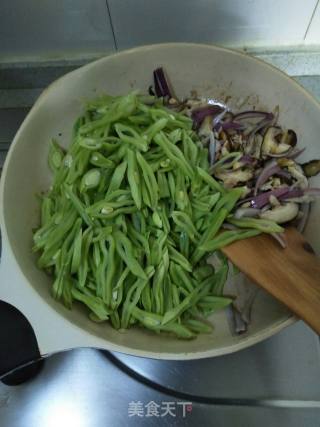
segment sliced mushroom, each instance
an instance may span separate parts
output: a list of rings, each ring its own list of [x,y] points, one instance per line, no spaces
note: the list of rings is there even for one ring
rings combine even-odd
[[[306,163],[302,164],[302,168],[306,176],[309,177],[317,175],[320,171],[320,160],[313,160]]]
[[[253,176],[253,174],[251,170],[247,169],[241,169],[234,171],[230,171],[228,172],[219,170],[215,173],[215,177],[223,181],[224,185],[229,188],[234,187],[240,183],[249,181]]]
[[[282,205],[281,204],[279,200],[273,195],[271,195],[269,199],[270,204],[275,207],[278,206]]]
[[[277,161],[278,165],[282,168],[290,166],[294,166],[295,164],[294,160],[283,157],[284,158],[279,158]]]
[[[261,151],[262,147],[263,139],[262,135],[258,134],[256,134],[254,140],[254,142],[252,146],[250,154],[251,154],[251,156],[257,159],[260,159],[261,155]]]
[[[229,143],[229,141],[225,141],[222,146],[221,149],[221,155],[224,156],[228,155],[231,151],[230,141]]]
[[[308,187],[308,181],[301,166],[294,162],[292,165],[288,166],[288,170],[291,175],[296,179],[299,184],[299,186],[303,189]]]
[[[260,190],[264,191],[273,190],[282,186],[282,184],[280,178],[276,177],[270,177],[267,182],[263,184],[260,188]]]
[[[206,116],[202,122],[202,123],[199,129],[198,134],[201,137],[209,137],[209,136],[212,131],[212,116]]]
[[[287,129],[289,130],[284,131],[281,137],[280,143],[287,144],[285,145],[290,145],[291,147],[295,147],[297,143],[297,136],[295,132],[291,129]]]
[[[282,131],[279,127],[272,126],[271,128],[270,126],[264,136],[262,144],[261,149],[263,155],[281,154],[285,153],[290,150],[291,146],[291,145],[281,141],[282,139]]]
[[[289,145],[292,147],[296,146],[297,142],[297,137],[296,133],[292,129],[284,130],[277,126],[273,126],[275,127],[280,131],[275,135],[275,139],[276,139],[278,143],[281,143]]]
[[[270,220],[275,222],[279,224],[285,223],[294,219],[297,215],[299,211],[299,206],[295,203],[287,203],[275,207],[264,212],[260,214],[260,218]]]
[[[233,151],[237,151],[239,150],[243,143],[242,136],[241,134],[236,133],[231,135],[229,133],[230,140],[232,147]]]

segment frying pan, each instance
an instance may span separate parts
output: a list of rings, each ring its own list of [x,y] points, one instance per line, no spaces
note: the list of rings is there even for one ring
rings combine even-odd
[[[50,85],[39,98],[18,131],[10,148],[1,177],[1,226],[3,250],[0,271],[0,319],[1,341],[0,374],[4,374],[18,365],[52,353],[78,347],[91,347],[151,358],[184,360],[218,356],[237,351],[271,336],[296,320],[284,306],[262,291],[258,292],[252,311],[252,320],[248,332],[242,335],[233,335],[230,330],[225,311],[219,311],[211,317],[215,328],[211,335],[201,335],[192,341],[183,341],[170,336],[153,334],[141,328],[135,328],[122,332],[114,330],[107,324],[97,324],[90,321],[80,305],[70,311],[50,296],[51,278],[36,267],[36,255],[31,252],[32,240],[32,229],[39,224],[39,204],[35,195],[49,187],[51,178],[47,164],[47,157],[50,139],[55,136],[65,147],[69,144],[73,122],[81,112],[84,101],[105,93],[114,94],[124,94],[134,89],[146,92],[152,81],[152,71],[159,66],[163,66],[178,97],[188,96],[191,91],[196,91],[199,95],[224,101],[232,109],[237,110],[251,108],[273,110],[278,104],[280,109],[280,123],[285,127],[295,129],[301,147],[307,148],[301,157],[301,161],[319,157],[320,106],[301,86],[283,73],[269,65],[245,54],[209,45],[174,43],[140,47],[103,58],[71,72]],[[320,249],[319,219],[320,215],[320,203],[315,203],[312,208],[305,234],[317,253]],[[240,286],[254,286],[240,275],[228,283],[228,293],[237,294]],[[312,186],[320,185],[319,177],[312,180]]]

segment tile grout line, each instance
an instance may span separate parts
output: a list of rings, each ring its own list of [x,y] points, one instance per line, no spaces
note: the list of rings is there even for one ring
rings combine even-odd
[[[303,41],[305,41],[310,28],[315,15],[316,11],[319,6],[320,2],[320,0],[317,0],[317,2],[314,9],[312,14],[308,25],[303,38]]]
[[[116,37],[113,23],[112,19],[111,12],[108,0],[106,0],[106,5],[109,18],[111,28],[114,44],[115,50],[118,51],[118,49]]]

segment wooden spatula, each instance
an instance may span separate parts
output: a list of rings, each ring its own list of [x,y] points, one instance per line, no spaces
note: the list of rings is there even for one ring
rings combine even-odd
[[[271,237],[266,234],[236,242],[222,249],[225,255],[244,273],[254,282],[259,285],[284,304],[316,331],[320,335],[320,259],[316,257],[311,246],[295,228],[288,228],[285,233],[287,248],[283,249]]]

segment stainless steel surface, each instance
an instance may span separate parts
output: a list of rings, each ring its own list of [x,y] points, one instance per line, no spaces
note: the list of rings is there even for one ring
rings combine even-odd
[[[74,0],[62,1],[12,0],[10,2],[2,1],[0,8],[0,56],[2,60],[27,57],[36,57],[57,58],[72,54],[76,56],[80,52],[93,53],[110,52],[114,51],[114,40],[110,18],[105,0]]]
[[[301,407],[292,408],[279,406],[284,401],[274,402],[272,407],[255,406],[257,402],[236,400],[232,402],[225,401],[219,404],[192,402],[192,411],[182,417],[182,407],[176,403],[191,402],[187,398],[179,399],[169,394],[162,393],[156,389],[142,384],[126,374],[111,362],[105,354],[94,350],[83,349],[54,356],[47,361],[41,374],[30,383],[12,388],[5,386],[0,386],[0,425],[4,427],[92,427],[113,426],[111,427],[148,425],[161,426],[213,426],[217,427],[234,426],[252,427],[258,425],[267,426],[314,427],[319,426],[319,410]],[[170,402],[176,416],[171,415],[146,417],[147,411],[144,407],[144,416],[129,415],[130,402],[141,402],[142,406],[153,402],[160,406],[159,413],[163,413],[164,402]],[[203,377],[198,381],[206,381]]]
[[[274,337],[247,349],[231,355],[198,361],[175,362],[151,360],[117,354],[117,358],[132,370],[154,382],[170,389],[206,398],[218,398],[265,399],[272,398],[279,399],[312,400],[319,401],[318,405],[320,410],[320,383],[314,379],[320,378],[320,348],[318,338],[304,323],[300,322],[288,328]]]
[[[108,0],[117,44],[120,49],[143,44],[176,41],[191,41],[203,43],[215,43],[223,45],[242,47],[247,46],[267,46],[300,45],[304,43],[308,30],[312,23],[313,14],[317,5],[317,0],[306,0],[302,3],[298,1],[284,0],[254,0],[242,0],[240,4],[239,0],[200,0],[196,1],[190,0],[134,0]],[[319,43],[319,33],[312,31],[314,35],[309,42]]]
[[[50,427],[54,426],[87,427],[142,425],[231,426],[249,427],[253,426],[316,427],[320,426],[320,347],[318,337],[300,321],[276,336],[253,347],[229,356],[190,362],[163,362],[114,354],[103,353],[97,350],[81,349],[51,356],[47,360],[41,373],[29,383],[11,388],[0,383],[0,427]],[[2,162],[14,133],[27,112],[39,90],[69,69],[57,66],[52,68],[9,70],[0,69],[0,162]],[[320,92],[319,77],[300,77],[300,82],[319,96]],[[173,408],[175,416],[169,414],[162,416],[167,405]],[[193,403],[183,418],[182,404]],[[158,415],[147,416],[150,404]],[[32,80],[32,72],[38,77]]]

